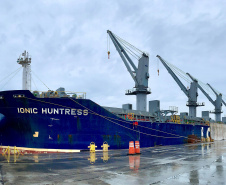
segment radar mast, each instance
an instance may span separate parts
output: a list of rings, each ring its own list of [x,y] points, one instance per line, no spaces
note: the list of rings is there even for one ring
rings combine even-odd
[[[22,65],[23,69],[22,84],[22,90],[31,90],[31,64],[30,66],[31,62],[31,56],[30,58],[28,51],[27,53],[25,49],[24,53],[22,53],[17,60],[17,63]]]

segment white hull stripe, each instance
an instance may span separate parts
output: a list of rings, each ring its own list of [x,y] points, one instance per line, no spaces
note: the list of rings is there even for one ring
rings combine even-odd
[[[50,149],[38,148],[34,148],[20,147],[16,147],[17,150],[36,152],[48,152],[46,153],[50,152],[54,152],[58,153],[56,152],[65,153],[74,153],[79,152],[82,150],[72,149]],[[0,146],[0,149],[6,149],[9,147],[7,146]],[[9,146],[10,150],[14,150],[14,146]]]

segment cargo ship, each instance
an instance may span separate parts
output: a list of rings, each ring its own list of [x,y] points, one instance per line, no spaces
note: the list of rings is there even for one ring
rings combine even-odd
[[[30,90],[31,82],[30,83],[31,75],[30,73],[31,59],[26,51],[18,59],[18,63],[23,66],[23,90],[0,91],[0,152],[4,151],[8,147],[12,148],[15,146],[20,150],[28,152],[79,152],[87,149],[91,142],[94,142],[98,150],[102,150],[103,143],[107,142],[111,149],[128,149],[129,141],[140,141],[140,148],[167,145],[175,145],[179,144],[200,142],[206,139],[210,138],[210,127],[209,122],[201,118],[196,118],[186,115],[180,116],[176,115],[177,109],[160,110],[159,100],[149,101],[149,111],[146,111],[147,108],[146,97],[150,92],[148,85],[148,80],[149,76],[148,71],[149,65],[148,54],[143,53],[139,59],[139,63],[137,68],[129,61],[135,69],[135,71],[127,68],[136,83],[134,89],[126,91],[126,95],[135,95],[137,99],[137,106],[136,110],[132,110],[132,104],[124,104],[121,108],[107,107],[101,106],[91,100],[86,98],[86,93],[68,93],[62,86],[55,91],[49,90],[45,92],[33,91]],[[108,33],[125,64],[128,68],[125,57],[127,57],[115,35],[108,31]]]
[[[115,112],[111,112],[113,108],[103,107],[88,99],[71,97],[62,91],[48,92],[42,97],[32,93],[28,90],[17,90],[13,91],[4,91],[0,92],[0,137],[1,149],[15,146],[24,150],[42,152],[65,152],[86,150],[92,141],[94,142],[99,150],[105,141],[110,145],[110,149],[127,149],[130,141],[140,141],[140,147],[150,147],[160,145],[169,145],[182,144],[190,142],[199,142],[202,137],[209,138],[208,132],[209,126],[204,123],[176,123],[169,120],[166,122],[161,122],[147,112],[145,115],[136,111],[130,111],[135,113],[127,113],[129,110],[118,108]]]

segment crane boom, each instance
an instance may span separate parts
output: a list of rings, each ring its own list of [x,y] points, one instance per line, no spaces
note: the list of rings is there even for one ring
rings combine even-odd
[[[155,56],[159,58],[159,59],[165,67],[170,74],[174,79],[181,89],[185,94],[188,98],[188,90],[187,89],[175,74],[171,69],[159,55]]]
[[[222,98],[222,102],[226,107],[226,104],[224,100]]]
[[[129,62],[131,66],[132,66],[134,71],[137,72],[137,68],[132,61],[128,55],[122,47],[120,43],[117,40],[111,31],[107,30],[107,32],[109,35],[119,54],[123,61],[125,65],[131,76],[137,85],[137,83],[138,83],[136,78],[135,77],[135,76],[130,67],[128,63]],[[128,62],[126,61],[127,58]],[[126,56],[126,59],[125,58]]]
[[[207,83],[208,87],[209,86],[216,96],[218,96],[218,93],[213,89],[211,85]]]
[[[216,96],[216,100],[214,101],[205,91],[199,84],[198,82],[198,87],[208,99],[214,106],[215,108],[215,110],[210,112],[215,114],[215,119],[217,122],[221,121],[221,116],[222,110],[221,112],[222,100],[222,96],[221,92],[219,95],[208,83],[207,85],[212,89]],[[196,80],[194,77],[192,77],[188,72],[187,74],[193,81]]]
[[[222,94],[220,93],[219,95],[211,85],[207,83],[207,84],[211,89],[213,91],[217,98],[215,102],[215,103],[220,105],[217,107],[221,106],[221,102],[222,103],[226,106],[226,104],[224,100],[222,98]],[[218,103],[218,101],[219,101],[219,102]]]
[[[118,52],[121,51],[125,56],[133,68],[135,72],[137,72],[137,68],[133,62],[123,48],[114,35],[110,30],[107,30],[107,32],[111,38],[114,44],[118,51]]]
[[[197,86],[198,84],[198,87],[208,99],[215,107],[215,103],[212,99],[205,91],[199,84],[198,82]],[[188,73],[186,74],[194,81],[199,81],[196,79]]]
[[[189,116],[194,117],[196,117],[196,107],[200,106],[204,106],[204,103],[201,104],[197,103],[197,99],[198,95],[197,91],[198,87],[197,86],[197,82],[196,80],[192,82],[189,89],[187,89],[174,72],[164,60],[158,54],[157,56],[162,63],[173,78],[179,86],[184,93],[188,98],[188,101],[186,105],[189,107]]]
[[[207,84],[215,94],[218,98],[219,95],[223,95],[222,94],[218,94],[211,85],[207,83]],[[226,104],[224,100],[222,98],[222,102],[226,107]]]
[[[138,67],[135,65],[127,53],[125,48],[121,45],[121,42],[124,46],[122,39],[112,33],[111,31],[107,30],[107,32],[109,35],[125,65],[131,76],[135,82],[135,90],[130,90],[126,92],[126,95],[136,95],[136,100],[137,110],[146,111],[147,98],[147,94],[148,94],[152,93],[148,90],[149,66],[149,58],[147,54],[143,52],[139,51],[142,55],[138,60]],[[135,47],[129,44],[131,46],[135,48]]]

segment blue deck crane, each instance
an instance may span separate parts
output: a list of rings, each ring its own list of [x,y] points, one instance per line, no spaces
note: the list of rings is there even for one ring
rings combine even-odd
[[[173,71],[167,64],[164,59],[158,55],[155,57],[159,58],[159,59],[170,74],[188,98],[188,101],[186,105],[189,107],[189,116],[192,117],[196,117],[196,107],[200,106],[204,106],[204,103],[197,103],[197,97],[198,95],[197,90],[197,86],[198,84],[196,80],[195,79],[192,83],[191,81],[190,89],[187,89],[177,76]]]
[[[147,94],[151,93],[149,88],[148,88],[149,68],[149,57],[147,53],[141,51],[130,44],[111,32],[111,31],[107,30],[107,32],[116,48],[126,67],[129,72],[135,83],[135,86],[133,90],[128,90],[126,91],[126,95],[136,95],[136,109],[142,111],[146,111],[147,103]],[[138,59],[138,67],[135,66],[135,65],[129,56],[128,53],[134,53],[133,49],[137,50],[141,56],[141,57],[136,58]]]
[[[207,85],[212,89],[216,96],[216,100],[214,101],[199,84],[200,83],[197,83],[198,87],[203,93],[207,98],[214,106],[215,107],[214,111],[209,112],[212,113],[216,114],[215,115],[215,120],[216,122],[220,122],[221,121],[222,105],[222,94],[220,93],[218,94],[208,83]],[[199,81],[196,79],[188,73],[186,74],[194,81]]]

